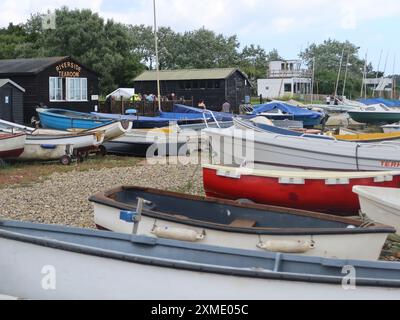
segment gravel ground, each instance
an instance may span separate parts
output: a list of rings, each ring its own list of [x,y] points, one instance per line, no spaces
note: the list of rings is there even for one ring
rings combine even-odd
[[[46,180],[28,187],[11,186],[0,191],[0,218],[50,224],[58,224],[76,227],[89,228],[94,228],[92,204],[88,201],[88,197],[98,192],[107,190],[119,185],[131,185],[170,190],[201,195],[203,194],[201,166],[195,165],[148,165],[145,161],[134,167],[93,170],[82,172],[73,171],[68,173],[54,173]]]

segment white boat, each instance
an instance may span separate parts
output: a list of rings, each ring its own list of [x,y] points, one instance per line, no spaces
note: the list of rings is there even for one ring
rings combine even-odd
[[[88,299],[103,300],[112,299],[135,300],[260,300],[283,299],[350,299],[400,299],[400,264],[396,263],[330,259],[250,251],[207,246],[176,241],[69,228],[58,226],[35,225],[29,223],[0,221],[0,293],[25,299],[70,299],[79,300]]]
[[[388,107],[383,104],[376,104],[361,108],[358,110],[352,110],[348,112],[349,116],[355,121],[360,123],[373,124],[378,124],[385,123],[390,124],[394,123],[399,122],[400,118],[400,107]]]
[[[168,156],[186,155],[188,151],[188,137],[184,136],[180,136],[177,132],[173,133],[169,127],[164,129],[144,130],[134,129],[120,137],[111,141],[104,143],[103,146],[107,153],[127,155],[139,157]]]
[[[118,138],[121,137],[132,130],[133,123],[129,121],[117,121],[112,123],[101,126],[94,129],[85,130],[73,130],[70,132],[74,132],[74,131],[78,132],[80,131],[81,134],[102,132],[104,135],[104,142],[110,141]]]
[[[245,164],[260,169],[286,168],[284,170],[331,170],[354,171],[377,171],[400,170],[400,145],[393,142],[383,142],[378,144],[370,143],[359,143],[335,140],[330,137],[318,136],[293,136],[250,130],[242,130],[234,128],[227,129],[207,129],[203,131],[209,137],[213,153],[213,164],[234,165],[241,165]]]
[[[17,158],[23,153],[26,139],[26,135],[22,133],[5,133],[0,131],[0,160],[12,158]]]
[[[135,187],[120,187],[109,191],[92,196],[90,200],[94,206],[94,220],[99,229],[121,233],[130,234],[135,226],[133,219],[121,220],[120,216],[126,212],[138,212],[138,199],[144,199],[144,204],[140,219],[137,223],[137,234],[154,237],[240,249],[301,254],[305,256],[312,256],[330,258],[365,260],[378,260],[388,235],[394,232],[393,228],[380,225],[372,225],[366,228],[362,228],[362,221],[348,218],[330,216],[312,212],[268,206],[241,203],[227,200],[208,199],[158,190]]]
[[[26,140],[24,150],[22,154],[16,159],[26,161],[54,161],[58,160],[65,165],[69,165],[72,161],[74,154],[74,150],[71,145],[61,144],[43,144]]]
[[[400,123],[395,124],[382,126],[382,128],[385,134],[386,133],[396,133],[400,132]]]
[[[390,188],[369,187],[359,186],[354,186],[353,191],[359,195],[362,213],[374,221],[386,223],[388,225],[395,227],[398,233],[400,233],[400,189]]]

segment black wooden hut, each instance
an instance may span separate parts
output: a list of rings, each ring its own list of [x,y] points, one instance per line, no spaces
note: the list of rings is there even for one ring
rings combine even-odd
[[[23,96],[26,90],[20,86],[13,81],[9,79],[0,79],[0,119],[20,124],[23,124]]]
[[[246,102],[246,97],[250,97],[252,86],[247,76],[237,68],[219,68],[217,69],[196,69],[166,70],[160,71],[160,77],[161,95],[167,97],[174,93],[178,99],[182,98],[185,100],[192,100],[196,107],[199,101],[204,100],[207,107],[212,107],[219,110],[226,99],[234,108]],[[155,71],[146,71],[134,79],[134,84],[136,93],[145,94],[157,94],[157,75]]]
[[[43,105],[53,108],[60,108],[85,112],[92,112],[99,103],[98,74],[70,57],[50,57],[48,58],[22,59],[0,60],[0,78],[10,79],[17,84],[26,90],[24,96],[24,102],[23,117],[25,123],[29,123],[32,116],[36,116],[36,107]]]

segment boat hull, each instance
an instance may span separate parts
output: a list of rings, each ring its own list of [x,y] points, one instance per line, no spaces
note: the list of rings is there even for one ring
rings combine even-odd
[[[367,215],[371,219],[378,222],[384,222],[391,226],[395,227],[399,235],[400,233],[400,208],[399,204],[400,194],[399,190],[395,189],[379,188],[368,188],[357,186],[354,188],[354,192],[358,195],[360,200],[361,208],[362,213]]]
[[[358,216],[360,208],[359,198],[352,192],[353,187],[357,185],[386,187],[393,188],[400,188],[400,175],[390,175],[383,174],[381,178],[373,175],[360,178],[338,178],[316,179],[303,177],[299,178],[294,175],[290,179],[290,174],[284,177],[274,176],[270,175],[267,171],[263,171],[262,175],[256,171],[242,171],[234,168],[211,166],[204,166],[203,171],[204,186],[207,196],[232,200],[247,199],[262,204],[293,208],[331,214],[341,216]]]
[[[349,111],[348,113],[353,120],[360,123],[373,124],[388,123],[392,123],[399,122],[400,120],[400,112],[395,113],[385,112],[375,112],[377,113],[358,111]]]
[[[199,300],[220,300],[313,299],[400,299],[399,267],[395,264],[304,257],[276,254],[260,254],[247,251],[215,247],[187,245],[174,241],[151,240],[145,237],[128,236],[51,226],[36,226],[28,224],[29,230],[21,231],[14,227],[2,227],[0,231],[0,290],[3,294],[26,299],[95,299],[162,300],[166,298],[179,301],[188,299]],[[353,265],[355,270],[357,290],[347,290],[343,285],[345,265]],[[25,268],[29,261],[29,269]]]
[[[102,118],[95,119],[95,117],[87,114],[81,113],[69,112],[72,114],[77,114],[74,116],[70,116],[56,113],[52,113],[52,109],[47,110],[45,109],[37,109],[37,113],[39,114],[40,122],[43,128],[59,130],[63,130],[66,131],[70,129],[92,129],[100,127],[109,124],[114,121],[107,119],[100,119]],[[90,117],[86,120],[85,117]]]
[[[206,233],[204,240],[198,242],[202,244],[249,250],[268,251],[257,247],[261,243],[280,243],[280,241],[287,241],[291,243],[315,243],[314,248],[303,253],[304,256],[309,256],[341,259],[372,260],[378,260],[388,235],[387,233],[351,234],[346,234],[346,232],[328,235],[317,234],[293,235],[265,235],[234,232],[225,232],[202,227],[195,227],[160,219],[156,219],[143,215],[138,228],[138,235],[154,236],[153,231],[155,226],[162,229],[166,228],[171,229],[173,228],[194,231],[198,234]],[[133,224],[119,220],[121,210],[98,203],[94,203],[94,217],[95,223],[100,230],[106,230],[120,233],[131,234],[133,229]],[[349,248],[348,243],[353,245]],[[368,246],[368,250],[363,249]]]
[[[395,142],[389,142],[377,144],[340,141],[324,137],[312,136],[314,137],[291,136],[246,130],[230,129],[221,130],[209,129],[203,130],[210,140],[213,153],[213,163],[228,165],[241,165],[245,163],[258,169],[268,169],[272,167],[283,167],[287,170],[319,170],[342,171],[375,171],[400,170],[400,145]]]
[[[26,137],[25,134],[0,134],[0,159],[6,159],[17,158],[23,153],[25,146]]]

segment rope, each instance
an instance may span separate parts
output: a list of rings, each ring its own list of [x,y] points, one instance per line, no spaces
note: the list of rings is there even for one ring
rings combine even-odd
[[[358,144],[357,143],[356,150],[356,165],[357,171],[360,171],[359,160],[359,148],[362,147]]]

